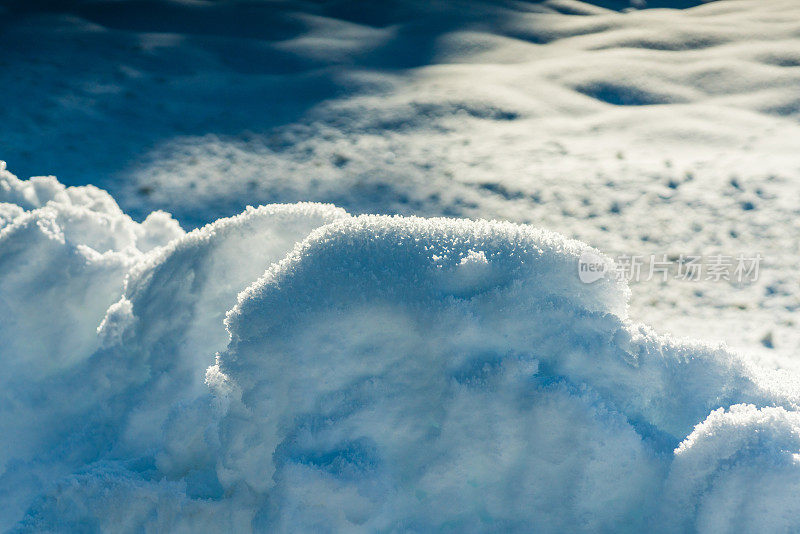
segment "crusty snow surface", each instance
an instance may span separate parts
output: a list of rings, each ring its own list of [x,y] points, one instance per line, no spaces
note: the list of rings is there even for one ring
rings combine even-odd
[[[172,216],[156,211],[140,224],[127,217],[106,192],[91,186],[66,188],[51,177],[24,181],[0,169],[0,306],[4,372],[0,378],[0,528],[22,531],[183,532],[511,530],[553,532],[732,530],[786,532],[800,528],[800,396],[796,374],[758,367],[725,349],[674,340],[627,318],[628,286],[609,274],[590,285],[577,279],[578,260],[590,247],[545,230],[506,222],[368,215],[353,217],[329,204],[270,204],[184,234]]]
[[[38,2],[20,0],[0,4],[0,157],[19,176],[58,175],[21,180],[0,166],[0,531],[522,531],[791,532],[800,530],[800,360],[798,345],[800,204],[800,3],[793,0],[666,1],[632,6],[622,1],[259,2],[166,0]],[[578,280],[578,260],[585,254],[762,255],[759,279],[746,285],[711,280],[622,283],[609,274],[591,285]]]

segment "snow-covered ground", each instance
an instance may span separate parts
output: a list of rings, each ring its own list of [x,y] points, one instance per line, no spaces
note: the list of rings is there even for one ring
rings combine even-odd
[[[800,227],[800,3],[790,0],[667,1],[632,6],[626,1],[233,1],[165,0],[38,2],[16,0],[0,6],[0,157],[20,177],[53,174],[59,177],[22,180],[0,170],[0,420],[0,529],[67,530],[431,530],[641,531],[645,524],[666,531],[798,530],[799,387]],[[578,280],[578,263],[588,245],[609,256],[762,256],[757,281],[652,279],[623,284],[608,273],[592,285]],[[492,223],[410,216],[501,220]]]
[[[793,0],[726,0],[683,10],[646,9],[622,13],[570,0],[535,3],[497,0],[434,2],[78,2],[47,10],[25,0],[12,5],[2,20],[0,84],[7,104],[0,108],[2,157],[19,176],[55,174],[67,185],[94,184],[111,191],[126,212],[141,218],[155,208],[167,210],[189,227],[240,212],[248,204],[310,200],[332,202],[354,213],[391,213],[498,219],[529,223],[581,239],[613,255],[763,254],[760,281],[744,289],[718,283],[633,284],[633,314],[669,332],[718,341],[761,357],[769,364],[791,365],[799,339],[795,313],[800,305],[797,273],[800,124],[800,6]]]

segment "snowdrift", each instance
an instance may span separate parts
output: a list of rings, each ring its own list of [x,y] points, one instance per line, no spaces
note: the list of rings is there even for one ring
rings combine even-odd
[[[0,174],[0,351],[5,372],[0,379],[0,528],[21,531],[464,531],[513,530],[541,532],[791,530],[800,529],[800,420],[797,376],[760,369],[726,350],[665,337],[627,318],[628,287],[608,276],[590,285],[579,282],[576,263],[588,246],[533,227],[498,222],[349,215],[333,206],[307,203],[259,207],[186,234],[168,214],[158,211],[139,224],[124,214],[107,193],[92,187],[63,187],[53,178],[18,179],[2,168]]]

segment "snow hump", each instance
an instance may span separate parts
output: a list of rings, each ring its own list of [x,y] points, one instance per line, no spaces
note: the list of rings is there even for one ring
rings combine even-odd
[[[349,215],[333,206],[307,203],[258,207],[185,234],[168,214],[158,211],[139,224],[121,212],[111,197],[97,188],[65,188],[53,178],[20,180],[0,168],[0,354],[6,371],[0,381],[0,528],[19,532],[58,531],[282,532],[345,531],[725,532],[739,529],[787,532],[800,529],[800,427],[797,376],[760,369],[724,348],[673,339],[627,318],[628,287],[608,275],[588,285],[577,278],[579,257],[597,250],[547,231],[501,222]]]

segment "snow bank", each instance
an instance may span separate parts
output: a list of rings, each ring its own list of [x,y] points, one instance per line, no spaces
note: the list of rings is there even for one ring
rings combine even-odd
[[[233,341],[209,374],[212,387],[231,403],[223,422],[220,480],[225,488],[244,488],[270,496],[270,513],[263,516],[263,528],[308,530],[320,527],[429,530],[535,529],[543,531],[642,530],[657,517],[663,522],[706,497],[684,493],[682,485],[700,486],[697,472],[682,466],[695,452],[691,437],[680,446],[677,472],[671,472],[672,451],[714,407],[743,403],[795,407],[798,394],[784,394],[726,351],[681,344],[624,321],[625,290],[607,279],[594,285],[581,285],[576,275],[577,259],[586,246],[548,233],[510,224],[364,216],[320,228],[244,294],[227,319]],[[737,454],[760,429],[786,435],[786,440],[763,443],[761,456],[778,457],[800,450],[788,412],[772,407],[777,416],[744,423],[733,419],[718,423],[726,432],[746,435],[724,454]],[[659,505],[667,476],[676,497],[690,501],[663,511]],[[795,471],[776,471],[776,477],[798,481]],[[751,521],[766,520],[753,506]]]
[[[162,433],[162,425],[174,405],[191,401],[206,394],[205,369],[214,362],[214,354],[226,347],[229,337],[223,323],[225,313],[236,303],[236,296],[315,228],[346,216],[344,211],[329,205],[299,203],[294,205],[275,205],[248,209],[239,216],[220,220],[170,243],[167,247],[146,257],[131,269],[127,278],[125,294],[110,308],[98,331],[106,347],[103,352],[109,359],[117,359],[122,355],[146,382],[135,384],[143,397],[129,415],[125,431],[128,442],[136,442],[142,447],[152,447]]]
[[[0,472],[8,488],[0,492],[3,507],[38,490],[34,487],[84,464],[113,444],[127,455],[141,454],[160,444],[163,422],[177,405],[189,404],[208,394],[203,382],[206,368],[214,362],[214,352],[225,347],[228,337],[222,322],[225,312],[235,303],[236,295],[316,227],[346,215],[332,206],[308,204],[278,205],[253,209],[185,235],[170,215],[155,211],[140,225],[122,213],[108,193],[92,187],[65,188],[52,177],[20,181],[3,168],[0,177],[0,212],[11,215],[0,231],[0,337],[5,372],[2,378]],[[7,510],[0,525],[15,519]]]
[[[164,212],[155,212],[140,225],[124,215],[109,194],[91,186],[66,188],[53,177],[38,177],[23,182],[5,170],[5,164],[0,161],[0,213],[4,214],[0,228],[0,342],[3,370],[0,380],[0,470],[3,480],[0,492],[2,527],[15,519],[13,506],[25,504],[21,498],[34,492],[38,472],[45,479],[60,476],[61,471],[51,468],[45,458],[57,453],[57,449],[76,450],[60,441],[75,433],[76,420],[64,417],[94,409],[97,397],[84,395],[91,390],[91,376],[81,375],[100,346],[96,331],[107,310],[122,293],[126,273],[146,252],[184,234],[177,222]]]
[[[698,426],[675,451],[675,458],[667,487],[664,516],[670,529],[675,531],[692,529],[707,532],[791,532],[797,530],[800,504],[795,496],[800,488],[800,419],[797,412],[774,408],[758,409],[751,405],[736,405],[727,411],[721,408],[714,411]],[[682,509],[689,505],[696,511],[694,515],[668,514],[669,510]]]
[[[177,223],[163,212],[156,212],[140,225],[123,214],[114,201],[107,193],[91,186],[66,188],[53,177],[37,177],[23,182],[5,170],[5,164],[0,161],[0,210],[3,214],[0,238],[3,253],[0,259],[0,304],[5,319],[0,326],[0,338],[5,341],[4,353],[7,363],[25,358],[32,353],[49,353],[50,365],[56,366],[91,351],[95,343],[95,330],[106,309],[121,290],[125,273],[144,252],[168,242],[183,233]],[[55,338],[36,334],[44,329],[63,334]]]
[[[184,235],[167,214],[156,214],[140,225],[122,214],[107,194],[93,188],[63,188],[53,179],[19,180],[3,172],[1,212],[8,218],[0,232],[0,344],[4,363],[0,479],[0,527],[28,531],[232,531],[387,530],[686,531],[715,532],[750,526],[775,531],[800,528],[796,498],[800,445],[797,377],[758,369],[723,349],[685,343],[658,334],[627,319],[628,288],[609,277],[586,285],[577,278],[577,261],[588,246],[532,227],[497,222],[348,215],[330,205],[309,204],[258,207]]]

